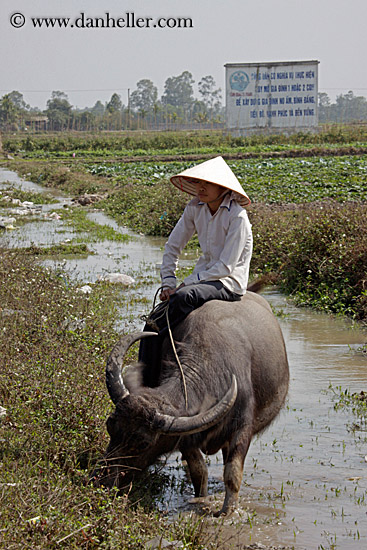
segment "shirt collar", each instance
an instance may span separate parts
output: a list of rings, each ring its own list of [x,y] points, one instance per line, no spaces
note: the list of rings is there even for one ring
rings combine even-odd
[[[231,209],[232,202],[233,200],[232,193],[229,193],[224,197],[222,202],[219,208],[227,208],[228,211],[232,210]]]

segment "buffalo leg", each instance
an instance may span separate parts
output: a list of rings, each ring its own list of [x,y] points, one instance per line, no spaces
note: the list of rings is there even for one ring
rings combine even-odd
[[[222,448],[223,464],[225,464],[227,463],[228,453],[229,449],[227,444]]]
[[[187,452],[182,453],[182,458],[187,461],[188,466],[192,483],[193,483],[196,498],[197,497],[203,497],[207,496],[208,472],[205,462],[200,450],[196,449],[193,449]]]
[[[227,449],[223,449],[223,456],[225,461],[224,470],[225,498],[222,509],[218,512],[214,515],[218,517],[223,514],[228,514],[234,510],[238,502],[239,492],[243,476],[244,461],[251,441],[251,436],[242,433],[240,438],[236,442],[232,442],[227,452]]]

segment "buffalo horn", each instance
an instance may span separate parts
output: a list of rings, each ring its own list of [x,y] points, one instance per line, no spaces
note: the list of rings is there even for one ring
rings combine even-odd
[[[190,417],[178,417],[157,413],[155,417],[155,422],[158,432],[173,436],[178,435],[187,435],[192,434],[206,430],[218,423],[227,414],[234,404],[237,396],[237,383],[236,378],[233,374],[231,386],[223,398],[218,403],[208,410]]]
[[[157,333],[151,332],[136,332],[125,336],[115,345],[107,360],[106,371],[106,383],[108,391],[112,401],[116,405],[119,400],[125,398],[129,393],[123,382],[121,369],[125,355],[129,348],[137,341],[143,338],[151,336],[157,336]]]

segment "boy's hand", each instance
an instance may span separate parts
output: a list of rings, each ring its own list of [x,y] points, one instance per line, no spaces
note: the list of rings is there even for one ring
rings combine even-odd
[[[175,293],[176,289],[175,289],[166,288],[161,291],[160,296],[159,296],[161,301],[165,301],[168,300],[171,294]]]
[[[159,295],[161,301],[165,301],[169,299],[170,296],[176,292],[176,291],[186,285],[183,284],[185,283],[181,283],[180,286],[175,289],[166,288],[161,291],[160,296]]]

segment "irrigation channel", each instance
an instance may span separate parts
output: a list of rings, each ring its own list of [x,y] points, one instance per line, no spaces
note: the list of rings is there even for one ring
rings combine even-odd
[[[208,519],[208,524],[221,522],[221,536],[228,541],[226,547],[241,548],[251,544],[253,548],[338,549],[345,550],[367,548],[367,439],[366,426],[357,426],[353,412],[334,410],[335,395],[340,387],[354,392],[367,391],[367,356],[361,349],[367,340],[367,331],[352,326],[350,322],[295,307],[289,299],[270,288],[263,293],[277,312],[286,343],[291,373],[289,396],[284,410],[268,430],[253,441],[246,459],[239,511],[225,520]],[[143,305],[141,301],[127,309],[123,328],[142,328],[140,315],[149,311],[155,291],[159,284],[157,267],[162,257],[162,239],[135,235],[119,226],[101,212],[91,212],[92,219],[99,223],[112,225],[116,230],[125,232],[132,238],[125,242],[105,242],[87,245],[95,254],[82,258],[44,262],[66,270],[84,284],[93,283],[102,273],[119,271],[149,282],[123,291],[147,296],[149,302]],[[209,459],[209,491],[212,496],[198,502],[193,497],[192,489],[178,456],[172,455],[162,466],[164,474],[171,480],[157,506],[174,519],[178,513],[200,514],[206,508],[217,509],[223,498],[222,459],[219,454]],[[48,245],[74,238],[76,233],[63,225],[62,217],[28,223],[0,237],[10,246]],[[8,181],[25,189],[44,193],[43,187],[22,180],[13,172],[0,169],[0,191]],[[43,206],[45,213],[70,205],[70,199],[58,196],[59,204]],[[192,261],[190,257],[184,257],[183,262]]]

